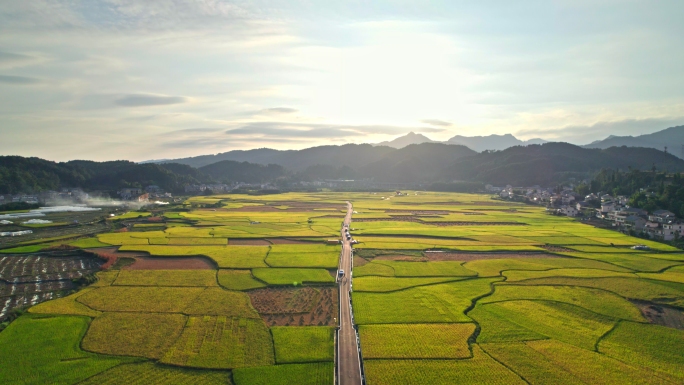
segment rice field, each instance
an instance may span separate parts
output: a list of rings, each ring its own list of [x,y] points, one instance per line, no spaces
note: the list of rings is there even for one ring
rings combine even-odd
[[[684,252],[664,244],[586,225],[570,218],[548,215],[542,207],[494,199],[486,195],[426,192],[390,193],[320,193],[279,194],[260,196],[232,194],[188,198],[184,210],[167,210],[161,223],[145,223],[137,218],[151,213],[133,212],[111,219],[127,223],[131,231],[104,233],[76,240],[50,240],[34,245],[19,245],[20,252],[33,252],[64,242],[79,248],[108,247],[154,260],[157,269],[118,267],[96,273],[97,281],[77,292],[36,305],[0,334],[0,383],[129,384],[329,384],[334,382],[335,328],[338,306],[335,277],[341,246],[324,244],[326,239],[338,237],[346,200],[352,202],[355,211],[349,231],[360,243],[355,246],[352,299],[367,384],[675,384],[684,382],[683,331],[675,327],[684,323]],[[210,258],[203,270],[164,266],[165,261],[194,256]],[[13,295],[10,286],[0,286],[0,303]],[[636,244],[648,245],[648,252],[629,249]]]
[[[467,341],[475,329],[475,325],[471,323],[453,323],[449,324],[397,324],[375,325],[360,325],[359,334],[362,341],[362,350],[365,359],[455,359],[470,358],[471,354]]]
[[[290,326],[288,327],[272,327],[271,330],[275,347],[275,359],[278,364],[334,361],[334,328],[323,326]]]

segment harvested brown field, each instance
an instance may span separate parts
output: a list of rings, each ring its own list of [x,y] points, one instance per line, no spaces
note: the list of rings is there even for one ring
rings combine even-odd
[[[202,257],[177,257],[169,258],[144,256],[146,257],[135,257],[136,261],[132,264],[123,268],[126,270],[193,270],[216,269],[215,264],[210,259]]]
[[[684,329],[684,313],[681,309],[673,308],[649,302],[639,301],[631,301],[639,308],[646,319],[651,323],[663,326],[679,329]]]
[[[417,218],[413,216],[393,216],[390,218],[356,218],[355,217],[354,222],[371,222],[392,221],[415,222],[422,222]]]
[[[478,201],[476,202],[426,202],[423,204],[436,205],[467,205],[488,206],[499,206],[510,207],[509,203],[502,202],[488,201]]]
[[[267,238],[269,239],[265,239],[272,244],[277,245],[300,244],[317,244],[324,241],[329,238],[323,238],[319,241],[300,240],[296,239],[278,238]]]
[[[257,289],[249,292],[253,307],[258,311],[262,319],[270,326],[334,326],[338,311],[338,299],[337,288],[319,288],[303,287],[301,288],[271,288]]]
[[[465,237],[461,237],[451,236],[453,237],[445,236],[441,236],[419,235],[414,235],[396,234],[398,235],[390,234],[374,234],[372,235],[368,235],[374,238],[402,238],[415,239],[438,240],[454,240],[473,241],[477,241],[473,239]],[[356,229],[352,229],[353,232]]]
[[[357,266],[362,266],[368,263],[369,262],[365,259],[358,256],[354,256],[353,259],[353,266],[359,267]]]
[[[118,246],[116,247],[107,247],[101,248],[85,249],[85,251],[98,255],[103,253],[116,255],[119,258],[133,258],[141,256],[146,256],[146,253],[126,251],[122,252],[118,251]]]
[[[269,246],[271,243],[266,240],[262,239],[229,239],[228,244],[232,246]]]
[[[544,245],[540,246],[538,246],[549,251],[554,252],[577,252],[574,250],[568,249],[560,246]]]
[[[364,218],[354,219],[354,222],[377,222],[388,221],[411,222],[416,222],[424,224],[442,227],[449,226],[527,226],[527,223],[513,222],[479,222],[457,221],[445,221],[443,222],[423,221],[417,216],[393,216],[390,218]]]
[[[518,252],[494,253],[496,252],[488,253],[473,253],[453,252],[441,253],[433,252],[431,253],[425,253],[424,261],[472,261],[477,260],[498,259],[515,258],[513,259],[530,258],[563,258],[561,256],[539,252]]]
[[[377,257],[373,259],[382,260],[398,261],[421,262],[425,262],[429,260],[428,258],[415,256],[401,255],[382,255]]]
[[[413,215],[447,215],[451,213],[450,211],[438,210],[411,210],[391,209],[387,209],[383,211],[386,213],[409,213]]]

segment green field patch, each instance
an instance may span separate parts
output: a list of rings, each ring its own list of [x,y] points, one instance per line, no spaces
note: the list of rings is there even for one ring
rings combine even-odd
[[[400,290],[418,286],[422,286],[442,283],[465,279],[462,277],[430,277],[426,278],[422,277],[418,278],[401,278],[374,276],[364,276],[353,279],[353,288],[355,291],[366,292],[388,292]]]
[[[327,270],[321,269],[309,269],[287,268],[259,268],[252,270],[252,274],[258,279],[270,285],[299,285],[307,283],[334,283],[335,279],[329,274]]]
[[[266,263],[272,267],[314,267],[335,269],[338,265],[341,248],[338,246],[329,246],[324,244],[316,245],[273,245],[266,259]]]
[[[189,287],[196,286],[204,287],[217,286],[216,274],[216,270],[202,270],[198,269],[192,270],[127,270],[125,269],[120,271],[113,285],[118,286],[185,286]]]
[[[82,238],[72,242],[68,243],[69,246],[72,246],[85,249],[86,248],[93,248],[106,247],[110,245],[101,242],[96,238],[92,237],[94,238]]]
[[[262,367],[248,368],[240,368],[233,370],[233,379],[236,385],[312,385],[331,384],[334,380],[334,364],[331,362],[323,363],[295,364],[278,365]]]
[[[391,266],[374,261],[373,261],[362,266],[354,267],[352,273],[354,277],[375,276],[394,277],[395,273],[393,268]]]
[[[364,362],[367,385],[392,385],[396,384],[429,385],[474,384],[501,385],[527,384],[521,378],[483,352],[478,346],[473,345],[473,359],[457,360],[369,360]]]
[[[0,360],[2,368],[0,372],[0,384],[73,384],[123,363],[135,360],[123,357],[108,357],[84,352],[79,346],[82,337],[88,327],[89,319],[84,317],[35,317],[23,316],[14,321],[0,335]]]
[[[334,336],[335,332],[334,328],[325,326],[294,326],[290,327],[272,327],[271,331],[275,348],[275,356],[277,364],[333,361],[334,357]]]
[[[510,258],[504,259],[488,259],[471,261],[464,264],[465,268],[476,272],[483,277],[491,277],[500,276],[501,272],[515,270],[536,271],[540,271],[558,268],[588,268],[614,271],[629,272],[628,269],[602,262],[578,258],[522,258],[518,259]]]
[[[175,365],[201,368],[228,369],[249,366],[262,366],[274,364],[273,349],[273,344],[267,327],[261,319],[232,318],[228,317],[197,316],[188,318],[182,333],[173,345],[163,356],[161,362]]]
[[[13,254],[32,253],[44,250],[52,246],[51,244],[38,244],[34,245],[21,246],[5,249],[0,250],[0,254]]]
[[[107,270],[94,273],[97,278],[97,282],[93,283],[90,287],[99,287],[110,286],[114,281],[117,277],[120,271],[121,270]]]
[[[184,309],[183,313],[191,315],[209,315],[258,319],[259,315],[252,306],[249,296],[245,293],[233,291],[228,291],[221,288],[207,288]]]
[[[501,308],[495,306],[485,305],[478,303],[472,311],[468,312],[468,316],[477,322],[481,327],[481,331],[477,338],[477,343],[488,343],[495,342],[497,343],[546,339],[547,337],[532,330],[522,325],[520,325],[506,318]]]
[[[507,277],[507,282],[513,282],[526,280],[530,279],[550,277],[574,277],[589,278],[612,277],[619,277],[636,278],[637,274],[586,268],[564,269],[560,269],[554,269],[539,271],[511,270],[503,272],[503,275]]]
[[[684,284],[684,266],[678,266],[667,270],[661,273],[639,273],[638,276],[645,278],[657,280],[675,282]]]
[[[472,277],[478,274],[462,266],[462,262],[452,261],[422,262],[401,261],[383,260],[377,260],[372,262],[390,266],[394,271],[395,277],[442,277],[449,276]]]
[[[682,344],[684,340],[684,331],[656,325],[627,322],[622,322],[600,342],[598,347],[600,352],[626,363],[646,367],[656,371],[669,378],[674,382],[684,382],[684,355],[682,355]]]
[[[76,301],[77,298],[90,291],[95,290],[94,288],[85,288],[80,291],[65,297],[43,302],[31,307],[29,310],[30,313],[41,314],[77,315],[95,317],[103,313],[92,309],[79,302]]]
[[[106,312],[93,320],[81,344],[84,349],[92,352],[105,354],[135,356],[156,359],[161,358],[163,354],[173,343],[180,334],[186,321],[186,316],[179,314],[138,313],[126,313]]]
[[[659,281],[637,278],[626,278],[616,277],[614,278],[543,278],[524,281],[515,284],[518,285],[554,285],[587,287],[601,289],[609,291],[626,298],[648,301],[669,305],[684,307],[684,285]]]
[[[76,300],[96,310],[114,312],[180,313],[195,315],[221,315],[235,317],[258,318],[258,314],[252,307],[248,296],[244,293],[224,290],[219,288],[174,287],[107,286],[85,293]]]
[[[513,285],[497,284],[493,295],[484,298],[478,302],[483,304],[514,300],[540,300],[561,302],[581,307],[595,313],[610,317],[640,322],[645,322],[640,310],[630,302],[615,294],[598,289],[569,286],[528,286],[522,287]]]
[[[603,253],[597,254],[573,252],[565,252],[561,254],[577,258],[581,258],[591,260],[601,261],[611,265],[621,267],[635,271],[646,272],[657,272],[675,265],[682,264],[682,262],[658,258],[660,254],[638,254],[634,253],[630,254],[619,254]],[[674,254],[662,254],[662,256],[674,256]],[[607,270],[605,268],[600,269]]]
[[[517,343],[511,343],[481,344],[482,349],[525,379],[531,384],[570,385],[585,385],[585,383],[560,367],[554,362],[548,359],[542,354],[531,348],[525,343],[521,342]]]
[[[470,318],[463,313],[472,303],[473,299],[488,293],[491,291],[490,283],[497,281],[493,279],[472,279],[449,283],[417,287],[394,292],[386,293],[353,292],[352,296],[356,323],[361,324],[416,323],[434,323],[471,322]]]
[[[577,237],[560,236],[542,237],[532,236],[524,237],[524,238],[541,244],[560,245],[592,245],[605,246],[605,243],[587,238]]]
[[[655,376],[653,371],[621,362],[608,356],[557,341],[548,340],[526,342],[528,346],[541,354],[560,368],[566,371],[586,384],[622,385],[627,384],[675,384]]]
[[[101,311],[173,313],[180,313],[196,298],[200,296],[205,289],[201,288],[150,287],[105,286],[96,290],[90,291],[77,298],[78,301],[94,309]]]
[[[399,324],[377,325],[365,325],[359,326],[359,333],[364,359],[447,359],[470,358],[471,354],[468,344],[468,338],[474,333],[475,325],[471,323],[456,323],[454,324]]]
[[[150,228],[154,228],[165,227],[166,225],[166,223],[136,223],[132,226],[135,228],[143,228],[141,229]]]
[[[625,254],[634,253],[639,253],[643,251],[634,250],[630,248],[622,247],[623,248],[618,248],[610,246],[594,246],[572,245],[568,245],[566,248],[586,253],[627,253]]]
[[[229,290],[236,290],[240,291],[266,287],[266,284],[253,278],[250,270],[238,270],[220,269],[217,276],[219,284],[223,287]]]
[[[540,247],[535,246],[531,245],[480,245],[478,246],[453,246],[447,247],[447,249],[454,250],[462,251],[479,252],[512,252],[545,252],[546,250]]]
[[[148,245],[149,243],[147,237],[142,238],[138,238],[131,236],[136,233],[124,232],[122,233],[105,233],[97,235],[98,241],[105,244],[114,245]],[[145,234],[143,233],[137,233],[140,234]]]
[[[121,384],[134,385],[147,385],[151,384],[160,385],[184,385],[189,384],[212,385],[231,385],[228,371],[209,371],[158,365],[151,362],[144,363],[124,364],[94,376],[78,384],[81,385],[117,385]]]
[[[244,269],[260,267],[268,267],[264,261],[269,249],[267,246],[185,246],[141,245],[124,245],[118,250],[123,251],[142,251],[154,256],[207,256],[213,260],[222,268],[231,268]]]
[[[210,238],[215,237],[213,233],[214,229],[210,227],[171,227],[160,233],[170,238]],[[226,236],[221,238],[227,238]]]
[[[483,305],[486,311],[509,322],[530,330],[533,333],[561,341],[587,349],[593,350],[597,340],[614,326],[615,322],[610,318],[593,313],[578,307],[562,303],[543,301],[518,300],[514,301],[499,302]],[[482,329],[480,342],[499,342],[510,341],[511,334],[503,332],[499,337],[500,330],[489,328],[482,324]],[[528,339],[529,335],[523,332],[522,336],[524,340]],[[472,315],[477,321],[476,313]]]
[[[228,243],[227,238],[217,238],[199,237],[197,238],[169,238],[168,245],[227,245]]]

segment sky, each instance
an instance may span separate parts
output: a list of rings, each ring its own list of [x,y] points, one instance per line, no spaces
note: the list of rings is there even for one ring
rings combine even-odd
[[[0,0],[0,155],[34,156],[61,161],[76,159],[137,161],[183,157],[254,148],[298,149],[327,144],[371,143],[389,140],[413,130],[439,141],[458,135],[512,134],[521,139],[538,138],[584,144],[613,135],[640,135],[684,124],[684,2],[680,0],[406,1],[253,0],[249,1],[103,0]]]

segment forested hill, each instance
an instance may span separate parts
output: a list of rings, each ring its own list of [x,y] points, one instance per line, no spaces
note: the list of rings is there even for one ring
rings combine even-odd
[[[0,193],[24,193],[58,189],[62,187],[80,187],[91,190],[114,190],[126,187],[143,187],[154,184],[172,192],[181,192],[186,184],[221,182],[237,182],[258,183],[278,181],[292,182],[321,179],[366,179],[378,182],[425,183],[464,181],[521,186],[538,184],[545,186],[566,181],[570,178],[581,179],[591,178],[602,169],[629,170],[650,170],[654,167],[659,171],[684,172],[684,160],[659,150],[650,148],[616,147],[605,149],[588,149],[565,143],[548,143],[541,145],[518,146],[499,151],[477,153],[464,146],[435,143],[412,144],[401,149],[363,145],[325,146],[296,151],[278,151],[282,163],[259,164],[242,161],[221,161],[198,168],[176,163],[141,164],[125,161],[102,162],[78,161],[59,163],[39,159],[10,156],[0,157]]]
[[[207,155],[188,158],[176,159],[169,162],[185,164],[195,167],[200,167],[226,160],[241,162],[257,163],[265,165],[270,164],[277,164],[293,171],[302,171],[311,166],[324,165],[339,167],[347,166],[356,169],[381,159],[385,155],[397,150],[391,147],[383,146],[375,147],[369,144],[348,144],[339,146],[321,146],[298,150],[275,150],[266,148],[249,150],[237,150],[214,155]]]
[[[45,160],[38,158],[27,158],[16,156],[0,156],[0,193],[5,194],[28,193],[59,189],[63,187],[78,187],[90,190],[115,190],[128,187],[144,187],[150,185],[158,185],[168,191],[182,191],[185,185],[189,183],[197,183],[208,178],[196,169],[186,165],[176,164],[139,164],[128,161],[97,162],[80,160],[60,163]]]
[[[588,149],[565,143],[547,143],[541,145],[519,146],[493,152],[483,152],[474,156],[461,159],[444,168],[441,175],[442,179],[479,181],[483,182],[514,185],[518,186],[543,185],[565,181],[569,178],[581,179],[593,176],[597,172],[605,168],[628,170],[629,169],[650,170],[653,166],[662,171],[679,172],[684,171],[684,161],[668,153],[650,148],[628,147],[614,147],[606,149]]]
[[[286,169],[279,165],[273,164],[264,165],[252,163],[226,160],[198,168],[203,173],[218,181],[224,182],[237,181],[249,183],[260,183],[273,181],[281,177],[284,177],[287,173]]]

